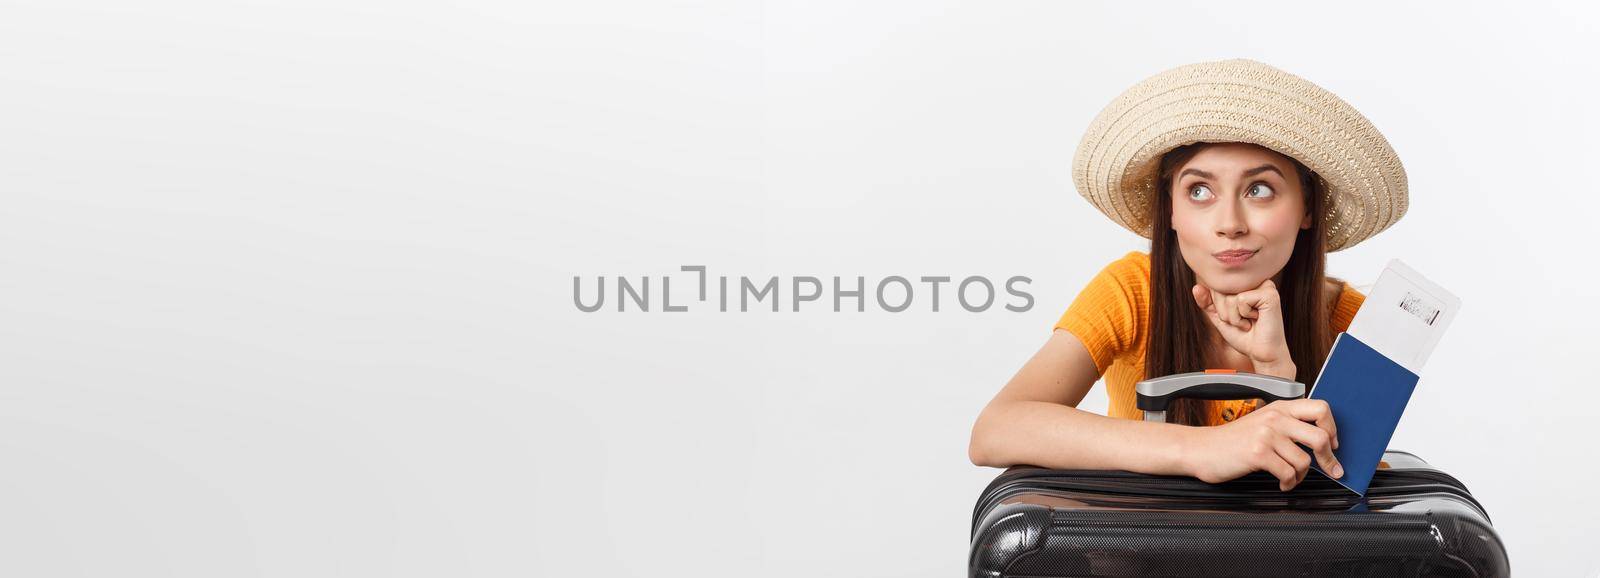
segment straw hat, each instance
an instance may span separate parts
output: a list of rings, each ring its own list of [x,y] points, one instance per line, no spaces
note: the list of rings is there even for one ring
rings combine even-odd
[[[1245,142],[1263,146],[1297,159],[1317,174],[1323,188],[1327,252],[1348,248],[1390,227],[1404,215],[1408,206],[1407,178],[1400,160],[1383,135],[1354,108],[1334,94],[1299,77],[1253,60],[1236,59],[1179,66],[1139,82],[1116,98],[1091,123],[1074,156],[1073,177],[1079,193],[1116,223],[1146,238],[1151,238],[1151,204],[1160,157],[1177,146],[1200,142]]]

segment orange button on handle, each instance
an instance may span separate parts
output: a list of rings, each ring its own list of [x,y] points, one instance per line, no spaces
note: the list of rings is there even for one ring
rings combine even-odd
[[[1238,372],[1234,369],[1207,369],[1203,371],[1206,373],[1223,374],[1233,374]]]

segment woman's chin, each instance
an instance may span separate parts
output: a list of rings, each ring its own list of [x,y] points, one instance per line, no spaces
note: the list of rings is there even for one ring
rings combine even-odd
[[[1200,283],[1216,291],[1226,294],[1235,294],[1254,289],[1260,286],[1266,278],[1249,271],[1234,270],[1230,271],[1215,271],[1202,275],[1197,275]]]

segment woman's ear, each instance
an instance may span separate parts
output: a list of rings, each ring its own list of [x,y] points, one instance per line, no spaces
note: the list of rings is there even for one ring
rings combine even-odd
[[[1308,211],[1305,216],[1302,220],[1300,227],[1302,229],[1310,229],[1312,222],[1312,214]]]

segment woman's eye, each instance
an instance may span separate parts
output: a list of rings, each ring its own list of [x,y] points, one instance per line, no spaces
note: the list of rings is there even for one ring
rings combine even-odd
[[[1211,190],[1205,185],[1194,185],[1189,190],[1190,198],[1193,200],[1204,200],[1212,196]]]
[[[1260,193],[1259,197],[1266,197],[1271,196],[1274,192],[1269,186],[1263,183],[1255,183],[1247,190],[1247,195],[1253,193]]]

